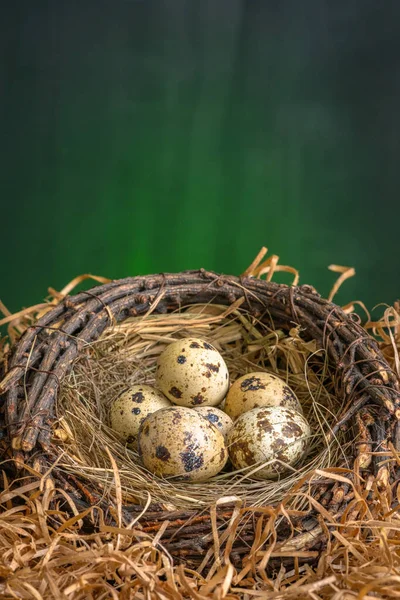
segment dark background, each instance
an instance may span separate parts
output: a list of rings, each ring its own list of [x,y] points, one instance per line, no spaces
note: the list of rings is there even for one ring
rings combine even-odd
[[[0,178],[2,254],[0,272],[0,297],[12,311],[42,300],[49,285],[59,289],[76,275],[87,272],[112,277],[201,267],[239,275],[263,245],[300,270],[302,283],[311,283],[327,294],[336,276],[325,268],[331,263],[355,266],[358,276],[346,283],[337,301],[361,298],[371,307],[378,302],[392,303],[400,294],[398,240],[400,205],[398,196],[400,144],[400,1],[374,1],[164,0],[28,1],[2,3],[0,22]]]

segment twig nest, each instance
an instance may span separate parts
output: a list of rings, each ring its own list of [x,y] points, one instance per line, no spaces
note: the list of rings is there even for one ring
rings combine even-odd
[[[136,447],[136,441],[140,426],[148,415],[158,410],[172,406],[170,401],[158,390],[148,385],[134,385],[118,396],[112,403],[110,411],[110,423],[112,428],[120,435],[123,442],[132,448]]]
[[[253,372],[245,375],[236,380],[232,385],[225,400],[224,411],[234,420],[242,414],[254,408],[276,406],[281,406],[294,409],[298,412],[302,413],[302,408],[300,403],[292,389],[282,380],[278,377],[269,373],[263,372]]]
[[[187,338],[172,343],[163,351],[158,360],[156,379],[156,383],[160,390],[175,404],[186,407],[205,406],[216,406],[224,399],[229,387],[229,376],[226,364],[220,353],[209,343],[203,340],[195,338]]]
[[[204,481],[217,474],[226,464],[228,455],[223,436],[210,422],[195,411],[185,407],[173,407],[158,411],[148,416],[142,424],[139,432],[138,441],[139,454],[145,467],[154,474],[162,478],[181,477],[189,481]]]
[[[303,415],[291,409],[283,407],[267,407],[265,408],[255,408],[241,415],[236,421],[228,437],[229,455],[233,464],[236,469],[241,469],[266,463],[263,467],[255,472],[252,476],[261,479],[274,479],[287,472],[304,454],[307,448],[310,431],[309,425]]]
[[[224,412],[220,409],[215,407],[203,406],[193,408],[195,411],[205,418],[220,431],[226,440],[228,434],[233,426],[233,422],[231,418]]]

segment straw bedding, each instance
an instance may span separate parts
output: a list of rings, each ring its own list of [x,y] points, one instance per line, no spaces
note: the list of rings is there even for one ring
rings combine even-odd
[[[8,315],[10,339],[16,338],[11,361],[4,342],[3,412],[3,486],[0,522],[0,591],[4,598],[130,598],[377,597],[399,597],[399,469],[398,392],[400,321],[397,307],[388,308],[382,320],[360,326],[351,306],[344,311],[322,298],[309,286],[286,287],[259,279],[263,273],[277,269],[277,261],[260,264],[260,256],[242,278],[224,277],[203,271],[111,282],[74,296],[54,293],[50,303],[17,316]],[[108,426],[108,409],[113,398],[128,385],[138,382],[153,384],[156,358],[168,342],[192,335],[209,340],[224,354],[232,379],[258,369],[280,374],[296,392],[311,423],[312,437],[308,454],[290,476],[279,482],[255,481],[249,472],[234,473],[229,469],[207,483],[191,484],[159,480],[144,470],[135,452],[126,449]],[[84,305],[86,317],[75,328],[67,329]],[[123,294],[115,299],[115,292],[125,286]],[[369,329],[380,344],[367,335]]]
[[[62,385],[57,410],[58,426],[55,432],[65,453],[58,465],[67,473],[71,472],[102,483],[106,494],[112,485],[113,475],[106,447],[112,452],[118,468],[125,501],[144,504],[150,495],[153,502],[167,504],[171,510],[187,509],[212,505],[215,499],[234,495],[252,506],[258,506],[281,500],[284,494],[300,478],[312,468],[322,468],[346,462],[346,440],[351,439],[352,432],[339,432],[328,439],[335,417],[342,409],[341,402],[335,395],[329,369],[318,357],[314,342],[305,342],[299,336],[297,328],[287,336],[281,330],[273,331],[252,319],[245,311],[216,305],[197,305],[166,315],[154,315],[128,319],[110,329],[87,349],[85,356],[78,361]],[[126,449],[108,426],[108,410],[111,400],[128,386],[137,383],[154,384],[155,360],[168,342],[194,335],[214,343],[225,358],[232,380],[245,373],[267,368],[285,378],[296,391],[311,425],[313,433],[309,454],[300,467],[282,481],[256,481],[246,472],[237,473],[225,472],[206,483],[192,483],[162,480],[154,477],[141,466],[137,453]]]

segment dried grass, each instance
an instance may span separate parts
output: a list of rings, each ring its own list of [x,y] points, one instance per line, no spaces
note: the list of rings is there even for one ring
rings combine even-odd
[[[277,599],[304,598],[341,600],[383,598],[400,598],[400,520],[397,508],[391,509],[392,496],[390,487],[381,490],[372,479],[367,483],[373,499],[366,502],[367,489],[361,487],[341,518],[321,512],[320,527],[328,536],[327,549],[320,553],[297,550],[290,541],[278,543],[273,535],[277,521],[283,515],[291,517],[284,503],[274,508],[254,509],[258,532],[249,551],[248,559],[241,570],[235,570],[229,559],[229,549],[238,527],[238,519],[232,518],[228,531],[220,535],[216,526],[213,552],[217,558],[206,576],[174,562],[163,548],[162,530],[156,535],[143,532],[135,522],[128,526],[112,527],[105,525],[102,511],[95,507],[81,514],[76,508],[74,517],[50,505],[51,500],[64,491],[53,488],[49,480],[37,478],[27,483],[17,480],[10,486],[6,480],[0,499],[1,512],[0,517],[0,595],[5,600],[17,598],[30,599],[75,599],[130,598],[147,599],[220,598],[249,600],[253,598]],[[289,556],[295,559],[295,567],[287,571],[284,567],[270,576],[266,569],[271,558]],[[79,532],[83,518],[96,524],[96,533],[86,535]],[[318,560],[313,569],[307,563],[299,566],[299,559]],[[239,518],[244,509],[238,507],[235,514]]]
[[[58,465],[65,471],[101,482],[105,494],[115,494],[114,477],[108,450],[112,451],[119,473],[124,501],[144,504],[150,494],[153,502],[165,503],[170,509],[179,509],[208,506],[218,498],[234,495],[253,506],[260,506],[281,500],[284,494],[311,469],[332,467],[346,460],[346,440],[351,438],[351,433],[329,436],[331,426],[342,407],[335,395],[331,375],[314,343],[301,340],[298,329],[293,329],[288,336],[281,331],[271,331],[238,307],[197,305],[168,315],[149,314],[142,318],[131,318],[111,328],[96,342],[87,346],[69,376],[63,383],[58,402],[58,423],[56,434],[65,452]],[[137,453],[126,448],[107,425],[110,402],[125,388],[135,383],[153,384],[157,357],[169,342],[188,336],[196,336],[213,343],[225,358],[232,380],[248,372],[259,370],[274,372],[287,381],[297,394],[311,425],[312,437],[308,456],[290,475],[281,481],[257,481],[251,476],[255,469],[239,472],[224,472],[206,483],[189,484],[185,482],[157,479],[141,466]]]
[[[288,335],[265,329],[236,305],[230,311],[213,305],[181,310],[178,314],[131,319],[109,329],[101,339],[86,348],[62,388],[58,405],[59,420],[53,435],[65,450],[58,463],[66,471],[102,481],[105,493],[117,508],[114,528],[97,505],[83,511],[63,489],[55,489],[50,477],[32,473],[29,478],[9,482],[4,471],[0,497],[0,597],[6,599],[159,599],[282,599],[344,600],[400,597],[400,488],[384,482],[371,477],[365,482],[336,467],[346,456],[346,437],[329,439],[331,415],[340,409],[322,355],[316,356],[313,344],[302,341],[295,329]],[[223,352],[233,377],[260,367],[281,374],[297,392],[315,431],[309,455],[300,469],[284,482],[267,484],[249,480],[244,474],[218,476],[208,485],[157,482],[137,464],[136,453],[126,450],[106,424],[108,406],[114,395],[133,382],[153,382],[155,360],[167,341],[191,334],[210,340]],[[175,507],[212,505],[208,514],[212,524],[213,546],[197,572],[173,560],[164,546],[167,541],[166,525],[144,532],[136,516],[126,523],[121,502],[132,501],[147,505],[150,498]],[[319,514],[319,530],[329,541],[321,553],[306,551],[309,532],[296,532],[284,542],[277,541],[276,527],[282,518],[290,520],[312,504]],[[383,353],[399,375],[400,313],[398,305],[387,308],[381,320],[367,322],[365,327],[379,337]],[[331,514],[308,494],[313,484],[328,478],[347,483],[355,494],[343,514]],[[244,518],[254,518],[256,535],[240,570],[230,562],[230,550]],[[49,303],[6,317],[12,341],[38,313],[47,310]],[[221,531],[217,525],[215,497],[220,497],[219,504],[236,502],[227,529]],[[278,270],[276,259],[259,264],[264,255],[263,251],[248,271],[256,277]],[[289,556],[294,558],[294,568],[270,572],[271,559]],[[50,306],[57,302],[63,294],[51,293]],[[3,338],[0,352],[7,350],[8,342]],[[389,460],[400,460],[393,450]],[[206,559],[213,565],[205,572]]]

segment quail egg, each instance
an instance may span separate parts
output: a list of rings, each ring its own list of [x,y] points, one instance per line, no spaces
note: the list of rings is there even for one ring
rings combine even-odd
[[[218,429],[226,439],[229,432],[233,425],[232,419],[224,412],[218,408],[214,407],[204,406],[196,407],[195,406],[194,410],[204,417]]]
[[[189,481],[204,481],[217,474],[226,464],[228,455],[223,436],[216,427],[194,410],[184,407],[173,407],[158,411],[148,416],[141,425],[138,438],[138,444],[139,454],[145,467],[157,476],[165,478],[176,477],[181,477]]]
[[[241,415],[236,421],[228,436],[229,455],[232,463],[236,469],[268,463],[253,475],[258,479],[274,479],[290,471],[288,467],[296,464],[306,451],[310,434],[310,427],[303,415],[290,408],[279,406],[277,407],[269,407],[255,408]]]
[[[230,388],[225,401],[224,410],[234,421],[240,415],[254,408],[272,406],[281,406],[294,409],[302,414],[302,409],[298,399],[292,389],[282,380],[278,377],[269,373],[263,372],[253,372],[245,375],[236,380]]]
[[[195,338],[186,338],[172,343],[163,351],[158,360],[156,379],[157,386],[174,404],[186,407],[193,407],[202,405],[213,406],[220,404],[229,389],[229,376],[227,367],[220,353],[209,343],[203,340]]]
[[[136,440],[140,425],[148,415],[163,408],[172,406],[169,400],[158,390],[150,386],[141,384],[135,385],[126,390],[113,401],[110,411],[110,422],[112,429],[119,433],[123,441],[127,443],[129,447],[136,448]]]

